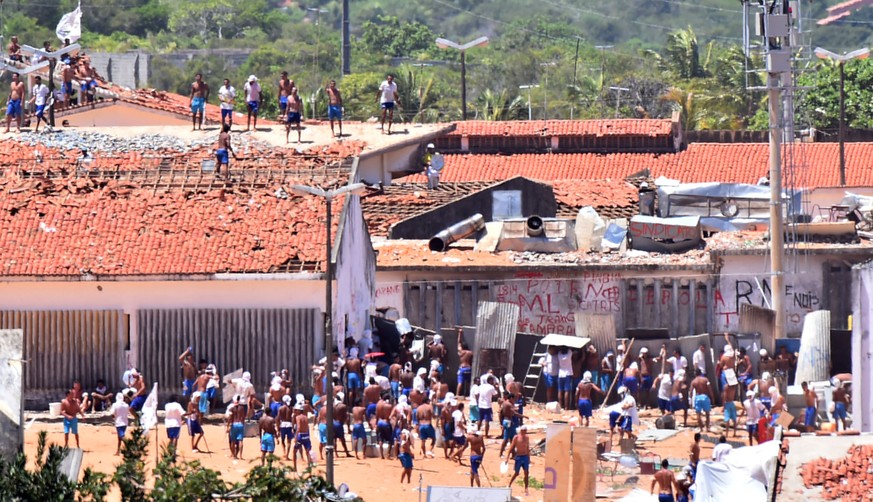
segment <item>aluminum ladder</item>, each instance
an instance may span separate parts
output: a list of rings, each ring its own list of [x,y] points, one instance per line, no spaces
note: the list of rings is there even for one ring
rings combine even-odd
[[[539,342],[537,342],[531,357],[530,362],[523,381],[523,392],[524,397],[532,401],[537,391],[542,372],[542,366],[539,362],[540,358],[544,357],[548,355]]]

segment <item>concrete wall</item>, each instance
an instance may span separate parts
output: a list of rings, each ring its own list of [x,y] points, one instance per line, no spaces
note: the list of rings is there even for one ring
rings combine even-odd
[[[852,338],[852,373],[853,377],[852,390],[852,399],[853,427],[863,432],[873,432],[873,366],[870,361],[873,357],[873,341],[870,336],[873,331],[873,271],[869,264],[853,268],[852,295],[853,315]]]
[[[127,53],[89,53],[92,64],[99,75],[118,85],[134,89],[147,87],[147,83],[149,78],[151,55],[137,52],[129,52]]]
[[[23,370],[22,366],[23,352],[23,332],[19,329],[0,330],[0,386],[3,390],[0,394],[0,458],[10,461],[23,449],[23,417],[22,410]]]
[[[421,154],[422,145],[417,143],[389,151],[382,151],[368,155],[362,155],[360,159],[356,181],[362,181],[370,184],[382,182],[385,186],[392,184],[393,173],[399,173],[418,168],[417,160]]]
[[[158,281],[92,282],[0,282],[0,294],[6,310],[76,310],[119,309],[128,314],[135,314],[138,309],[219,308],[317,308],[324,311],[324,283],[320,280],[262,280]],[[130,365],[137,365],[138,335],[136,315],[131,315],[130,320],[131,349],[128,355]]]

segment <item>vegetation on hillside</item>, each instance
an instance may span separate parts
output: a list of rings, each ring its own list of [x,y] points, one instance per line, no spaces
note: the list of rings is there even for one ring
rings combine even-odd
[[[440,35],[462,43],[484,34],[491,38],[490,46],[470,49],[467,54],[467,105],[469,117],[491,120],[535,118],[666,117],[677,111],[687,129],[767,128],[765,95],[747,88],[762,85],[760,57],[748,60],[740,45],[742,36],[741,6],[733,0],[620,0],[605,3],[588,0],[543,0],[533,3],[522,0],[434,0],[426,3],[391,0],[358,0],[352,3],[352,75],[340,76],[341,0],[312,0],[312,4],[278,0],[88,0],[83,3],[83,45],[92,51],[142,50],[154,55],[149,85],[187,95],[194,73],[200,72],[215,89],[226,76],[240,89],[248,74],[259,75],[264,88],[268,115],[276,109],[276,81],[281,70],[289,70],[306,102],[306,116],[326,117],[325,83],[335,78],[344,93],[347,118],[363,120],[377,114],[376,89],[387,72],[396,74],[401,96],[400,119],[419,122],[460,119],[461,111],[459,52],[439,49],[434,42]],[[62,14],[75,7],[76,0],[8,0],[0,6],[0,31],[35,45],[54,38],[53,28]],[[835,127],[838,116],[836,69],[815,59],[807,59],[799,83],[808,87],[796,101],[798,126]],[[816,43],[831,50],[852,49],[868,43],[873,9],[862,9],[837,26],[817,27],[813,21],[825,16],[825,3],[803,3],[800,9]],[[871,120],[869,93],[873,64],[862,60],[846,65],[849,126],[869,128]],[[192,58],[182,69],[161,55],[189,49],[207,49],[206,53]],[[232,65],[226,51],[243,51],[248,57],[242,65]]]

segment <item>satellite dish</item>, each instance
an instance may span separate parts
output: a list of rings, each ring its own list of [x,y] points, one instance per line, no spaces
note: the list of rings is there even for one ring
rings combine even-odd
[[[441,171],[444,166],[445,162],[444,156],[438,153],[432,156],[431,161],[431,168],[437,171]]]

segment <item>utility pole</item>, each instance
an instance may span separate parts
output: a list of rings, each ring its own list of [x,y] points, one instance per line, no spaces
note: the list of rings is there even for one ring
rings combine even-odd
[[[471,48],[476,47],[483,47],[489,44],[489,37],[483,36],[465,44],[461,44],[444,38],[437,38],[435,42],[438,47],[442,49],[452,48],[459,51],[461,55],[461,90],[462,112],[462,120],[467,121],[467,115],[466,80],[466,51]]]
[[[609,45],[596,45],[595,48],[601,52],[600,79],[600,116],[602,119],[605,115],[605,110],[604,108],[605,104],[603,98],[603,88],[605,84],[605,51],[614,47],[615,46]]]
[[[342,75],[351,75],[350,65],[351,57],[350,30],[350,9],[349,0],[343,0],[342,7]]]

